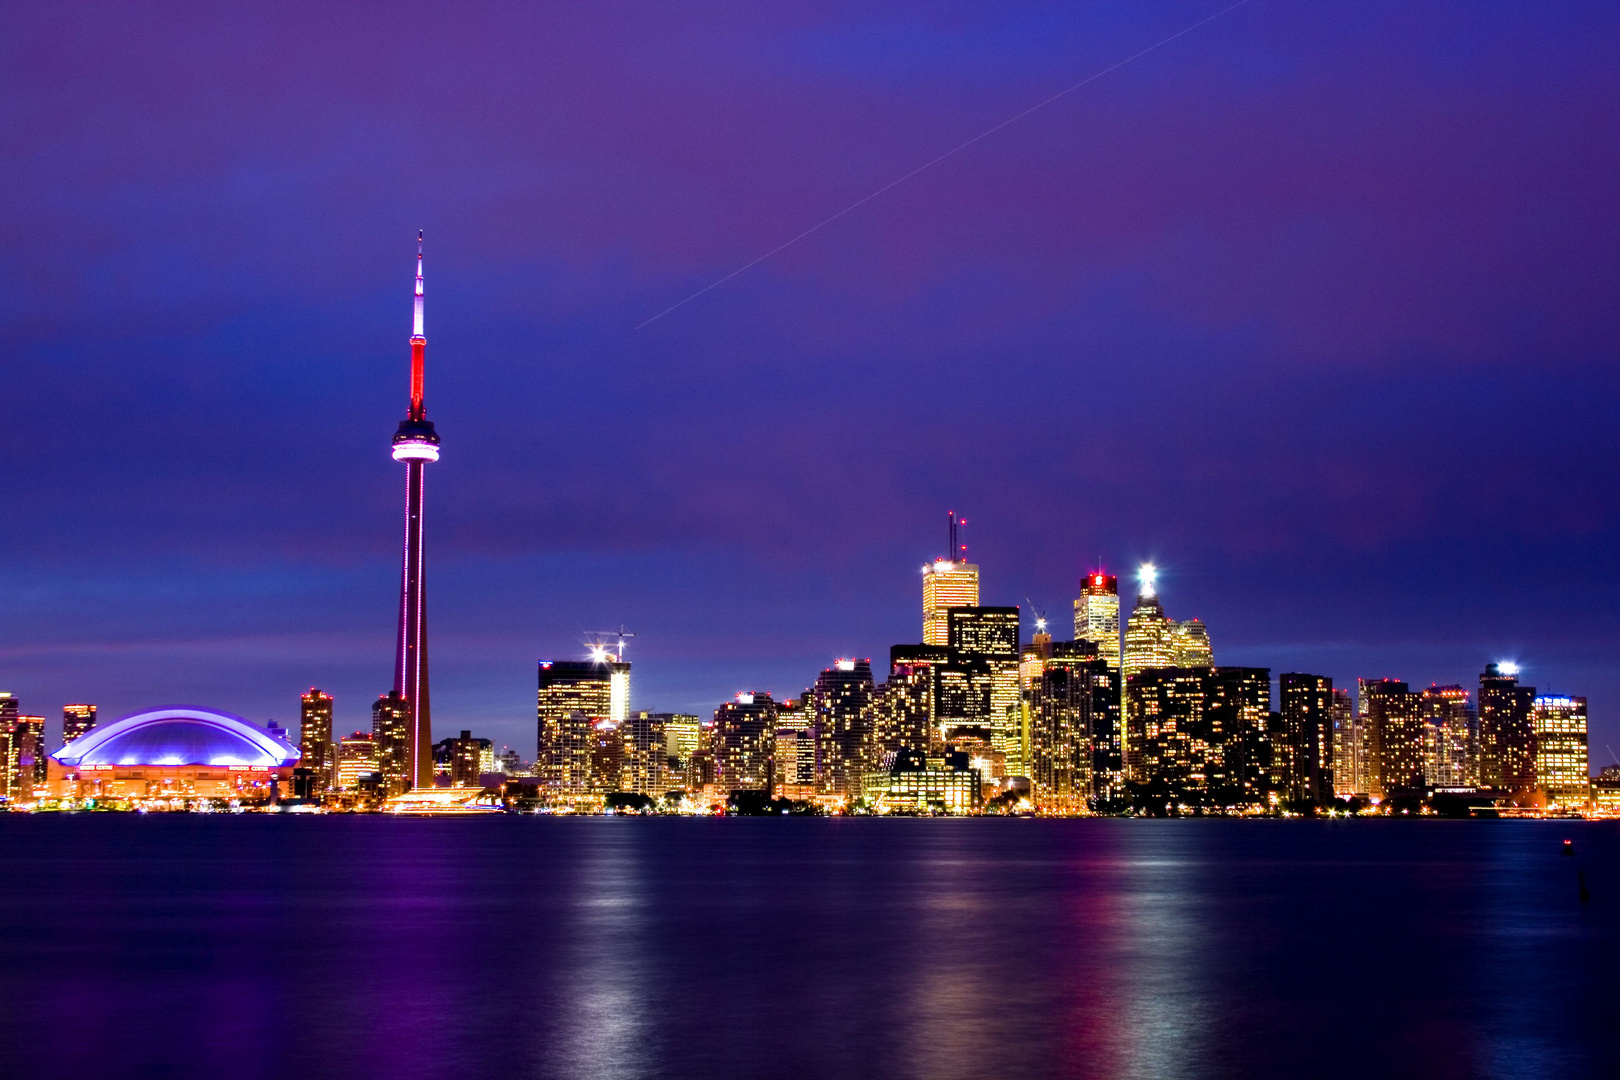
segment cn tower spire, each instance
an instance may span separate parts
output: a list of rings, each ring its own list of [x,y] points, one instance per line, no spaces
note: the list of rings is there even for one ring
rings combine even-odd
[[[379,762],[390,795],[432,783],[433,774],[425,601],[424,512],[424,466],[439,459],[440,440],[432,423],[426,419],[423,388],[425,350],[422,236],[419,232],[414,296],[410,396],[407,415],[393,436],[392,457],[407,466],[407,491],[398,633],[390,717],[399,714],[386,732],[380,732]]]

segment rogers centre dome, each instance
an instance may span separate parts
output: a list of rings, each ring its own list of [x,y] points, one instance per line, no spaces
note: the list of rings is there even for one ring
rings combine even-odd
[[[71,798],[130,798],[176,797],[243,798],[268,797],[272,782],[288,780],[302,753],[279,735],[226,712],[185,706],[172,706],[138,713],[98,727],[50,755],[47,784],[53,796]]]

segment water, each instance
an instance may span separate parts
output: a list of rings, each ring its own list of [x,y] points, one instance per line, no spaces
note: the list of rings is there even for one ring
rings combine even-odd
[[[0,815],[0,1077],[470,1077],[1528,1077],[1616,1075],[1612,1017],[1620,997],[1620,825],[1562,822],[664,819]],[[1593,899],[1579,902],[1576,869],[1583,869]]]

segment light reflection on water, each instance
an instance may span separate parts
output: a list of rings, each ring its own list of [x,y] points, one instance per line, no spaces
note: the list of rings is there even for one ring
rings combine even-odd
[[[0,1076],[329,1077],[965,1077],[1546,1076],[1602,1073],[1617,952],[1620,846],[1615,825],[1517,822],[926,821],[231,818],[0,815]],[[1577,901],[1576,869],[1584,869],[1593,900]],[[1576,838],[1577,857],[1559,855],[1562,837]]]

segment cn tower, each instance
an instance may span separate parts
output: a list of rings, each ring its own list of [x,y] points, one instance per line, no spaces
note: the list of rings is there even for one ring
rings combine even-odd
[[[422,269],[422,236],[419,231],[411,354],[410,401],[407,416],[400,424],[392,440],[392,457],[407,464],[406,510],[398,642],[395,655],[394,691],[405,699],[407,714],[404,727],[406,740],[405,773],[411,787],[429,787],[433,781],[433,773],[425,600],[425,574],[423,540],[424,465],[438,459],[440,441],[433,424],[424,417],[424,291]]]

